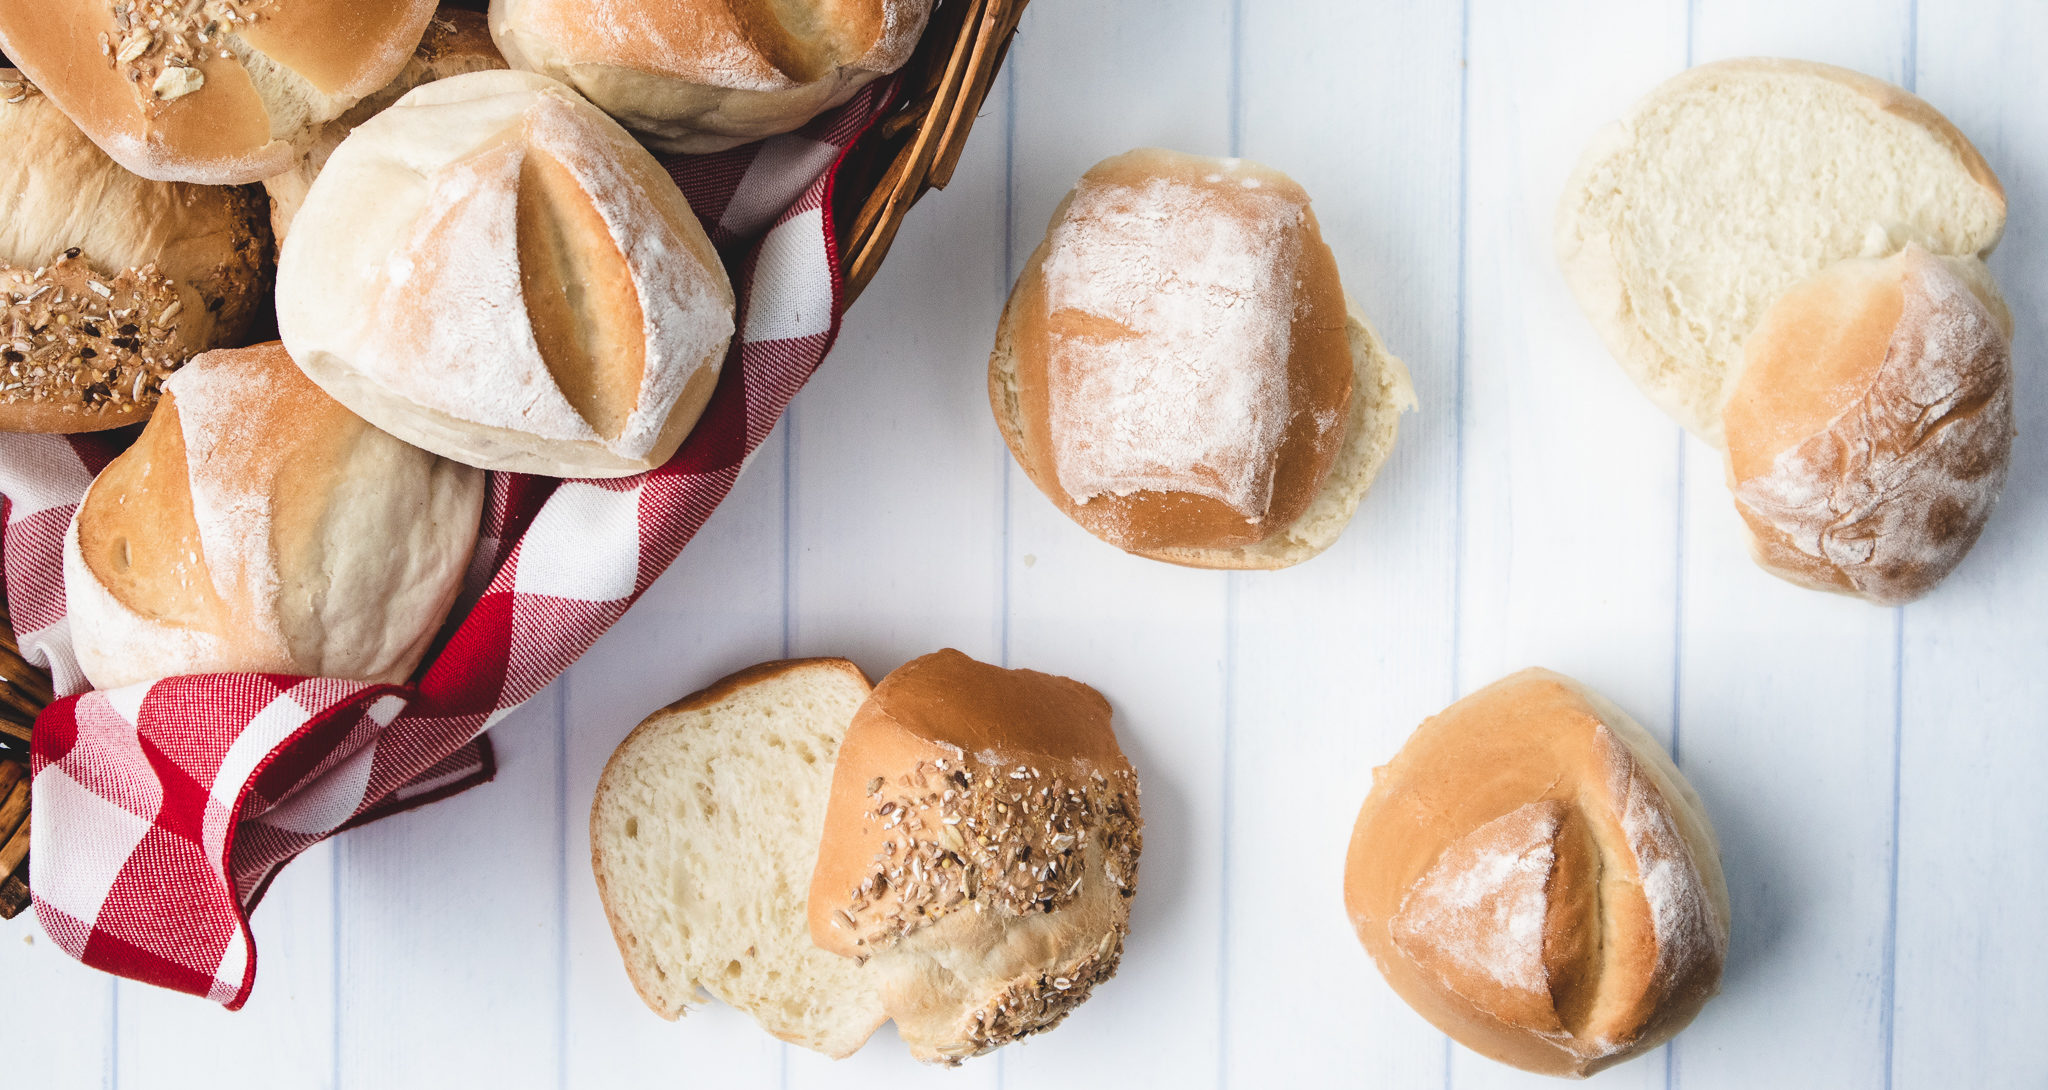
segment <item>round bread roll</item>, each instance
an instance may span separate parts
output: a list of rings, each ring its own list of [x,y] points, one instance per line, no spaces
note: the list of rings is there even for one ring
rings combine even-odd
[[[1288,176],[1253,163],[1141,148],[1091,168],[1055,212],[1046,239],[1027,262],[1004,311],[990,365],[990,397],[999,429],[1026,474],[1054,504],[1095,536],[1138,555],[1201,568],[1274,569],[1301,563],[1339,538],[1394,444],[1400,412],[1416,404],[1405,365],[1387,352],[1344,290],[1305,193]]]
[[[795,129],[849,99],[862,86],[901,67],[910,57],[929,17],[932,0],[492,0],[489,21],[499,45],[514,67],[547,75],[567,83],[661,151],[694,154],[714,152]]]
[[[476,539],[484,492],[484,474],[415,449],[366,424],[307,382],[280,345],[203,353],[171,379],[160,410],[130,449],[108,465],[89,489],[68,530],[64,556],[65,589],[76,656],[89,681],[103,689],[199,673],[270,673],[403,683],[421,660],[457,594]]]
[[[1390,985],[1411,1007],[1456,1041],[1495,1060],[1545,1075],[1585,1076],[1654,1047],[1679,1032],[1717,990],[1727,950],[1729,903],[1713,832],[1699,797],[1654,739],[1619,709],[1570,678],[1533,668],[1488,686],[1424,723],[1389,764],[1377,770],[1349,845],[1344,898],[1356,931]]]
[[[882,681],[855,715],[839,750],[809,902],[810,934],[821,949],[863,960],[913,1057],[950,1064],[1054,1027],[1116,971],[1122,953],[1141,844],[1138,779],[1117,745],[1106,700],[1078,681],[1026,670],[1004,670],[948,649],[907,663]]]
[[[1745,345],[1745,363],[1724,413],[1728,477],[1761,567],[1806,587],[1854,594],[1888,606],[1923,596],[1954,569],[1976,541],[2004,485],[2015,431],[2009,327],[1979,293],[1997,291],[1974,258],[1939,259],[1913,245],[1891,258],[1842,261],[1784,294],[1764,317]]]
[[[1744,342],[1781,295],[1839,260],[1890,254],[1911,243],[1938,255],[1987,256],[2001,238],[2006,212],[2005,192],[1983,158],[1962,134],[1927,103],[1901,89],[1849,70],[1801,61],[1750,59],[1702,64],[1661,85],[1592,142],[1564,193],[1557,220],[1557,247],[1566,278],[1613,355],[1648,396],[1689,430],[1712,443],[1722,438],[1721,410],[1739,371]]]
[[[288,169],[321,125],[390,81],[405,64],[435,8],[432,0],[53,0],[0,5],[0,48],[27,73],[117,162],[146,178],[220,185],[251,183]]]
[[[262,181],[271,199],[271,219],[275,237],[282,241],[315,179],[335,149],[357,127],[397,102],[403,95],[423,84],[471,72],[501,69],[508,67],[491,39],[485,16],[481,12],[442,6],[428,24],[416,50],[396,77],[384,88],[362,99],[341,116],[319,127],[296,166]]]
[[[0,68],[0,140],[11,152],[0,180],[0,323],[0,431],[87,432],[139,423],[149,417],[164,379],[198,351],[240,343],[249,333],[263,300],[270,250],[257,196],[248,190],[145,181],[111,161],[20,72]]]
[[[570,477],[619,477],[655,469],[674,455],[712,394],[734,327],[734,295],[714,249],[672,179],[626,132],[561,84],[530,72],[475,72],[423,85],[355,130],[328,159],[283,247],[278,276],[278,315],[284,342],[310,377],[337,400],[393,435],[450,458],[486,469]]]

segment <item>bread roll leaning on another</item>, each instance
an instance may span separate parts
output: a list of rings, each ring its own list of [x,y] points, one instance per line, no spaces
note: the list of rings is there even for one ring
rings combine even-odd
[[[1713,832],[1700,798],[1656,741],[1620,709],[1573,680],[1545,670],[1527,670],[1473,693],[1419,727],[1391,762],[1377,770],[1354,829],[1345,873],[1345,902],[1355,929],[1390,986],[1419,1014],[1466,1047],[1503,1063],[1542,1074],[1584,1077],[1659,1045],[1683,1029],[1717,990],[1729,941],[1729,900]]]
[[[475,72],[421,86],[352,132],[327,161],[282,249],[277,310],[284,342],[315,383],[378,427],[436,453],[480,468],[566,477],[620,477],[655,469],[674,455],[710,400],[734,327],[734,295],[717,254],[673,180],[626,132],[562,84],[527,72]]]
[[[74,516],[65,541],[64,575],[72,638],[81,668],[96,687],[106,689],[192,673],[274,673],[402,684],[417,667],[456,598],[475,543],[484,495],[484,474],[409,446],[363,422],[306,380],[279,344],[204,353],[171,379],[161,408],[134,445],[100,472]]]
[[[1046,497],[1093,535],[1135,554],[1191,567],[1277,570],[1311,559],[1340,537],[1395,443],[1399,414],[1416,406],[1406,365],[1388,353],[1342,285],[1305,192],[1287,176],[1258,164],[1141,148],[1091,168],[1056,210],[1045,241],[1028,260],[1003,313],[989,370],[990,398],[998,426],[1018,462]]]

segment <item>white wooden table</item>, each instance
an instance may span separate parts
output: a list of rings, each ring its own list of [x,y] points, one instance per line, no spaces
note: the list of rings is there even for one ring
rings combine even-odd
[[[0,1085],[12,1088],[588,1087],[1506,1087],[1542,1083],[1456,1048],[1392,996],[1350,934],[1339,895],[1344,846],[1371,773],[1421,720],[1463,693],[1530,663],[1568,671],[1606,691],[1671,744],[1713,813],[1733,894],[1734,937],[1723,994],[1676,1043],[1598,1078],[1625,1087],[2048,1086],[2048,790],[2048,391],[2038,373],[2047,339],[2048,2],[2009,0],[1316,0],[1038,0],[954,186],[919,209],[830,360],[698,541],[584,662],[495,732],[504,769],[494,785],[321,845],[286,871],[255,918],[262,967],[243,1013],[83,971],[21,919],[0,927]],[[586,810],[602,761],[643,714],[739,666],[785,655],[847,654],[874,674],[947,644],[995,661],[1073,674],[1106,692],[1146,790],[1143,880],[1123,971],[1057,1033],[952,1072],[915,1067],[889,1032],[840,1065],[776,1043],[716,1006],[671,1026],[641,1008],[621,971],[587,868]],[[1955,578],[1923,603],[1893,611],[1792,589],[1743,557],[1717,459],[1637,396],[1574,307],[1550,258],[1551,211],[1569,166],[1596,127],[1689,62],[1759,52],[1835,61],[1917,89],[1971,134],[2009,186],[2012,226],[1994,262],[2019,321],[2021,439],[2011,485],[1982,542]],[[1325,557],[1288,573],[1227,576],[1140,562],[1095,541],[1055,512],[1010,463],[984,400],[984,365],[1000,303],[1061,193],[1092,162],[1140,143],[1261,158],[1305,183],[1353,292],[1413,371],[1423,406],[1345,539]]]

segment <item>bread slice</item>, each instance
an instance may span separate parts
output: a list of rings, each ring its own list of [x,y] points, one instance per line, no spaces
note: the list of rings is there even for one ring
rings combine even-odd
[[[1882,257],[1915,243],[1936,255],[1987,255],[1999,241],[2007,212],[2004,191],[1983,158],[1961,133],[1927,103],[1897,87],[1846,69],[1802,61],[1748,58],[1698,66],[1661,85],[1594,140],[1565,191],[1556,220],[1556,247],[1566,278],[1607,345],[1640,388],[1692,433],[1720,443],[1722,406],[1739,370],[1744,341],[1783,292],[1846,257]]]
[[[856,961],[817,948],[810,937],[807,902],[840,741],[871,688],[858,667],[840,658],[762,664],[735,674],[648,717],[617,749],[601,776],[590,819],[593,865],[603,904],[632,981],[649,1007],[674,1020],[707,994],[747,1013],[777,1038],[839,1058],[855,1052],[886,1019],[872,982]]]

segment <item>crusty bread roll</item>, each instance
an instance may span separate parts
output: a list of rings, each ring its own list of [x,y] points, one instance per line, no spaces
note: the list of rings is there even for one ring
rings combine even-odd
[[[857,89],[907,63],[930,15],[931,0],[491,0],[490,23],[499,45],[514,67],[548,75],[569,84],[659,150],[693,154],[713,152],[792,130],[849,99]]]
[[[202,354],[169,381],[162,407],[133,446],[107,466],[88,491],[67,532],[63,573],[72,634],[80,666],[97,688],[113,688],[172,676],[219,672],[258,672],[402,683],[416,668],[456,597],[476,539],[484,492],[484,474],[422,452],[368,425],[307,382],[280,345],[274,344]]]
[[[711,396],[734,326],[734,295],[716,253],[674,182],[623,130],[560,83],[528,72],[475,72],[423,85],[354,131],[330,157],[282,249],[277,308],[284,341],[312,380],[379,428],[447,457],[486,469],[575,477],[618,477],[654,469],[675,453]]]
[[[1782,294],[1840,259],[1884,256],[1912,242],[1938,255],[1986,256],[1999,241],[2005,220],[2005,192],[1980,154],[1959,131],[1928,104],[1901,89],[1849,70],[1803,61],[1748,59],[1702,64],[1661,85],[1592,142],[1564,193],[1557,219],[1557,247],[1566,278],[1609,348],[1641,389],[1689,430],[1712,442],[1721,438],[1720,412],[1740,368],[1743,343]]]
[[[0,48],[30,76],[115,160],[145,178],[219,185],[253,183],[288,168],[319,126],[393,79],[410,55],[435,7],[432,0],[46,0],[0,5]]]
[[[416,50],[388,85],[364,98],[339,117],[319,127],[301,157],[290,169],[263,180],[271,201],[271,219],[275,237],[282,241],[315,179],[335,149],[357,127],[397,102],[401,97],[419,85],[471,72],[507,68],[490,35],[487,22],[482,12],[442,6],[428,24]]]
[[[1974,285],[1954,268],[1982,269],[1974,258],[1939,259],[1911,245],[1891,258],[1843,261],[1784,294],[1750,336],[1740,377],[1724,412],[1729,482],[1760,565],[1785,579],[1812,588],[1852,593],[1887,606],[1911,601],[1930,590],[1953,570],[1976,541],[2005,483],[2015,427],[2009,328],[1977,292],[1996,292],[1985,275]]]
[[[262,306],[271,250],[258,199],[250,190],[145,181],[114,163],[19,72],[0,68],[0,143],[9,149],[0,184],[0,337],[0,431],[91,432],[145,421],[153,408],[163,379],[195,353],[243,342]]]
[[[1462,1044],[1493,1059],[1542,1074],[1585,1076],[1655,1046],[1679,1032],[1717,990],[1727,948],[1729,904],[1713,832],[1700,799],[1657,742],[1618,708],[1568,677],[1529,669],[1474,693],[1423,724],[1375,778],[1350,842],[1345,879],[1345,903],[1359,936],[1392,988],[1421,1015]]]
[[[1407,368],[1387,352],[1339,283],[1337,267],[1301,188],[1284,174],[1256,164],[1143,149],[1104,161],[1086,174],[1055,212],[1046,239],[1027,262],[1004,311],[990,365],[990,397],[1000,431],[1027,475],[1053,503],[1094,535],[1136,554],[1197,568],[1280,569],[1316,556],[1340,536],[1395,442],[1399,412],[1415,407]]]

